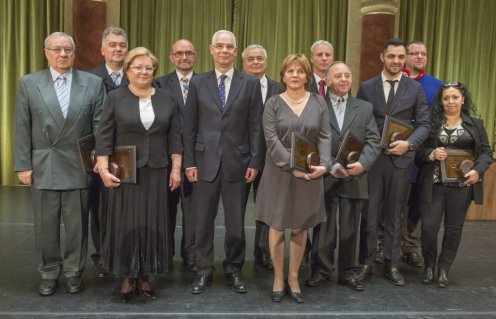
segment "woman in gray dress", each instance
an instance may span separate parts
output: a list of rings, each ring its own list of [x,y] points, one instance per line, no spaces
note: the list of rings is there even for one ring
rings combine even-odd
[[[298,303],[303,302],[298,280],[298,276],[307,238],[307,230],[326,220],[322,175],[328,171],[331,165],[331,150],[329,116],[326,103],[321,96],[306,91],[305,86],[311,79],[311,68],[304,54],[290,54],[283,62],[280,74],[284,92],[269,99],[265,105],[263,120],[264,133],[267,145],[267,152],[264,171],[259,188],[256,205],[256,219],[269,225],[269,245],[274,268],[274,280],[271,298],[275,302],[279,302],[286,292]],[[311,172],[307,173],[291,169],[290,164],[291,132],[304,137],[311,143],[317,146],[321,165],[309,167]],[[284,283],[285,229],[291,229],[289,269],[287,284]]]

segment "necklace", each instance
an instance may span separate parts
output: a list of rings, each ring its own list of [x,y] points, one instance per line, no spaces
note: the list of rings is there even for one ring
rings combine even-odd
[[[455,121],[448,122],[448,120],[446,120],[444,121],[444,125],[442,125],[446,128],[451,129],[458,127],[461,123],[461,118],[460,118]]]
[[[288,96],[287,91],[285,94],[286,99],[292,103],[297,105],[302,103],[307,97],[307,93],[305,92],[304,96],[300,100],[296,101],[292,99]]]
[[[142,99],[146,99],[146,98],[150,97],[150,96],[153,92],[154,88],[152,87],[148,88],[145,93],[141,93],[141,94],[135,89],[131,86],[133,85],[129,85],[128,87],[132,93]]]

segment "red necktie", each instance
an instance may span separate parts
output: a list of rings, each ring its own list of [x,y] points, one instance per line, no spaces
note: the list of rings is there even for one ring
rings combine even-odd
[[[319,89],[318,87],[319,95],[320,95],[324,97],[325,95],[325,90],[324,88],[325,84],[325,80],[320,80],[318,84],[319,84]]]

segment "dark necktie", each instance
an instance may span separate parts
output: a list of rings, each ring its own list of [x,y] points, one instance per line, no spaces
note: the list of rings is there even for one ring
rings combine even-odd
[[[321,80],[318,82],[319,88],[318,87],[319,95],[323,96],[324,98],[325,94],[325,80]]]
[[[387,107],[387,111],[389,112],[393,102],[395,94],[394,90],[395,86],[395,83],[399,81],[397,80],[386,80],[390,85],[391,86],[388,97],[386,105]]]
[[[219,94],[221,103],[221,107],[223,108],[225,107],[226,97],[226,93],[225,80],[227,77],[227,75],[221,75],[220,77],[219,90]]]
[[[185,105],[187,97],[189,89],[189,79],[186,77],[184,77],[181,79],[182,85],[183,101]]]

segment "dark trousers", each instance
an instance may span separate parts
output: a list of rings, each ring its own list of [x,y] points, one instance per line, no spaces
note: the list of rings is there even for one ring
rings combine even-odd
[[[105,187],[99,175],[97,174],[92,174],[92,180],[89,189],[90,217],[90,224],[91,236],[95,252],[92,256],[96,263],[103,264],[102,248],[105,240],[107,220],[108,202],[108,188]]]
[[[197,207],[195,242],[194,247],[194,251],[197,257],[197,273],[201,275],[208,275],[213,272],[215,219],[217,214],[219,199],[222,198],[224,213],[225,237],[224,246],[226,257],[223,263],[225,273],[228,274],[241,271],[245,258],[245,251],[246,245],[245,240],[244,219],[246,207],[246,189],[248,185],[245,181],[233,182],[229,182],[224,179],[222,175],[222,166],[219,173],[212,182],[208,182],[199,180],[194,187],[194,196]]]
[[[411,187],[409,191],[409,195],[408,204],[405,208],[403,212],[402,223],[402,250],[403,254],[408,254],[413,252],[420,253],[420,237],[421,233],[420,220],[420,205],[418,199],[419,185],[416,183],[410,183]]]
[[[85,267],[87,254],[88,221],[89,201],[89,190],[83,189],[62,191],[56,190],[42,190],[31,187],[32,202],[34,211],[34,216],[36,247],[40,258],[38,269],[44,279],[54,279],[58,278],[61,272],[61,267],[63,264],[65,277],[80,276]],[[65,236],[65,242],[61,245],[60,225],[62,220],[64,224]],[[65,248],[61,252],[61,246]]]
[[[330,190],[325,193],[325,204],[327,217],[327,221],[318,225],[313,229],[312,250],[312,272],[317,272],[325,276],[330,276],[334,265],[334,254],[337,244],[337,239],[339,236],[338,259],[338,273],[340,277],[346,277],[357,265],[357,247],[359,234],[358,229],[358,225],[362,208],[362,200],[356,199],[350,199],[338,196],[334,191]]]
[[[401,219],[402,213],[408,193],[409,180],[413,164],[407,168],[399,168],[395,167],[389,155],[381,154],[368,173],[368,177],[369,201],[367,210],[364,210],[365,228],[363,232],[366,237],[366,242],[363,254],[364,263],[371,266],[375,258],[375,254],[377,245],[377,226],[379,213],[383,210],[385,227],[384,236],[384,253],[385,265],[391,267],[396,267],[399,258],[401,253]]]
[[[268,241],[269,226],[263,222],[257,220],[255,226],[256,226],[254,242],[254,249],[253,254],[256,260],[260,260],[264,258],[270,259],[270,251]],[[252,184],[253,188],[253,192],[254,202],[256,202],[256,198],[260,181],[262,175],[262,171],[259,171],[257,176]],[[249,195],[250,185],[248,185],[247,190],[247,196]]]
[[[189,258],[194,258],[192,251],[194,243],[196,222],[193,195],[193,185],[187,178],[182,171],[181,182],[181,186],[173,191],[172,192],[168,186],[168,196],[169,232],[170,236],[169,241],[172,255],[175,255],[175,234],[177,218],[177,214],[179,201],[181,202],[182,218],[181,256],[185,261]],[[171,167],[168,167],[168,174],[167,183],[170,179]]]
[[[421,235],[422,251],[425,265],[429,267],[435,267],[437,258],[437,265],[439,269],[448,270],[455,259],[461,238],[463,226],[472,196],[472,187],[451,187],[433,184],[432,200],[431,203],[422,203],[421,218],[421,225],[422,231]],[[441,251],[438,259],[437,248],[438,233],[444,217],[444,232]]]

